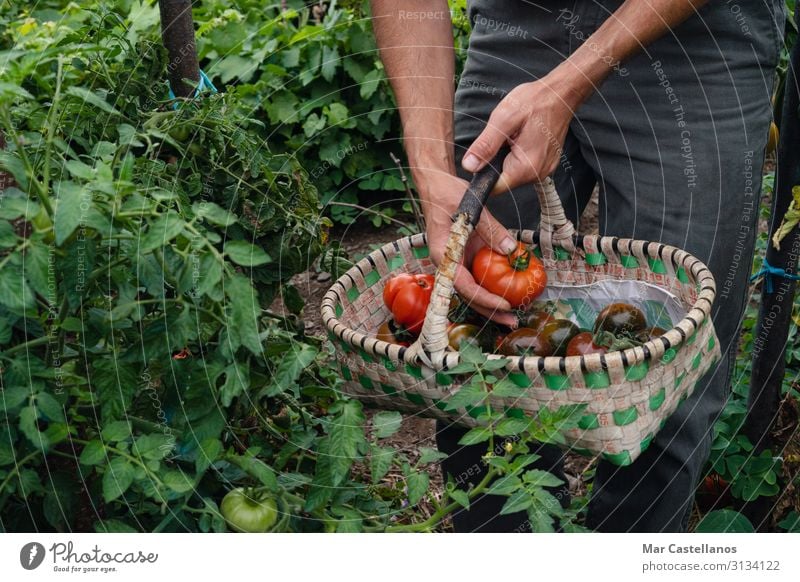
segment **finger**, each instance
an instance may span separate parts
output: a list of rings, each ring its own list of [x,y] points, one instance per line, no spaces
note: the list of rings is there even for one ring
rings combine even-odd
[[[517,242],[510,234],[506,228],[500,224],[489,212],[483,212],[476,227],[476,231],[478,235],[484,242],[488,246],[497,252],[506,255],[514,251],[517,247]]]
[[[488,161],[492,160],[499,150],[518,130],[519,119],[501,102],[491,115],[488,123],[482,132],[465,153],[461,166],[467,171],[474,173],[483,168]]]
[[[510,312],[511,306],[507,300],[490,292],[477,284],[468,270],[460,264],[457,268],[454,280],[454,286],[461,296],[472,306],[481,307],[490,311],[501,311]]]
[[[485,309],[485,308],[473,305],[472,308],[477,312],[495,322],[509,327],[513,329],[517,329],[519,325],[519,319],[513,312],[501,311]]]
[[[526,184],[539,180],[539,176],[538,171],[534,163],[536,154],[530,151],[527,154],[521,145],[516,144],[504,162],[502,171],[495,186],[490,193],[490,195],[495,195],[512,190],[517,187]]]

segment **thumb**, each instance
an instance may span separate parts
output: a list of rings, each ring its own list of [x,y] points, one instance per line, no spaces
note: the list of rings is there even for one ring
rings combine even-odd
[[[484,210],[476,227],[476,231],[478,235],[484,242],[488,246],[496,252],[506,255],[510,253],[517,248],[517,243],[505,227],[500,224],[489,212]]]
[[[495,195],[512,190],[516,187],[539,180],[538,176],[535,172],[530,159],[520,160],[518,153],[520,148],[514,147],[506,158],[503,165],[502,171],[490,195]]]
[[[461,166],[467,171],[474,173],[483,168],[488,161],[492,160],[497,153],[510,137],[516,133],[515,120],[498,106],[490,117],[489,122],[481,133],[475,140],[464,155]]]

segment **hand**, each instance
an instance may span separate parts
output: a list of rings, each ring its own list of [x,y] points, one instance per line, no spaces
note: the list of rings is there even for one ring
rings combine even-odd
[[[468,185],[467,181],[447,173],[429,170],[415,174],[415,182],[420,192],[426,223],[428,245],[432,261],[438,265],[443,257],[452,224],[452,218]],[[477,284],[468,269],[462,264],[457,267],[454,283],[455,288],[460,294],[476,311],[497,322],[515,328],[518,324],[516,316],[511,312],[511,306],[507,300],[490,292]],[[516,241],[502,225],[484,208],[479,222],[468,242],[464,252],[463,263],[468,265],[479,248],[488,245],[497,251],[505,254],[516,248]]]
[[[541,80],[520,85],[510,92],[494,109],[485,128],[467,151],[462,162],[464,169],[474,173],[487,164],[504,144],[509,143],[512,149],[504,162],[501,176],[491,194],[497,194],[525,184],[541,181],[556,170],[570,122],[574,114],[572,106],[554,89],[555,85],[545,77]]]

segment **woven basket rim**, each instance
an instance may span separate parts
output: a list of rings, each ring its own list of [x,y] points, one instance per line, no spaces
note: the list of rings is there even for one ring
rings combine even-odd
[[[573,239],[576,249],[583,249],[585,241],[593,239],[599,248],[606,241],[616,254],[636,257],[632,251],[633,244],[642,245],[643,252],[652,258],[663,260],[664,251],[676,251],[681,257],[679,261],[671,261],[675,267],[682,267],[692,283],[699,285],[698,296],[683,318],[661,336],[635,347],[601,354],[574,356],[509,356],[487,353],[488,359],[504,359],[509,361],[505,369],[525,372],[528,367],[535,368],[539,373],[552,372],[564,374],[567,370],[580,366],[581,370],[591,372],[610,369],[609,359],[619,359],[619,364],[626,367],[655,359],[671,348],[677,349],[686,343],[687,339],[710,319],[710,311],[716,295],[716,285],[713,275],[705,264],[687,251],[674,246],[656,242],[610,236],[592,235],[575,235]],[[404,363],[418,366],[423,365],[418,356],[408,357],[409,348],[386,342],[348,327],[336,317],[334,307],[337,301],[343,303],[336,286],[346,293],[346,279],[353,286],[355,278],[364,274],[359,263],[365,262],[374,269],[374,261],[382,252],[385,257],[400,251],[400,244],[408,244],[413,248],[427,245],[427,236],[423,233],[406,236],[388,243],[370,253],[338,278],[325,294],[321,303],[321,317],[326,329],[351,345],[365,349],[369,346],[373,352]],[[440,369],[444,372],[460,363],[460,353],[453,351],[447,353]],[[519,240],[538,244],[538,231],[524,230],[514,232]],[[690,333],[684,330],[682,324],[691,327]],[[572,255],[566,261],[575,260]]]

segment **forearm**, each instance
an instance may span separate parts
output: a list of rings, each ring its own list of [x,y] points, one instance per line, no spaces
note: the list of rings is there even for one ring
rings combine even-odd
[[[626,0],[575,52],[548,75],[548,82],[562,89],[561,94],[567,105],[574,111],[602,82],[612,71],[616,63],[624,61],[684,21],[709,0]]]
[[[424,170],[444,171],[453,174],[455,170],[453,144],[454,57],[452,25],[447,0],[371,0],[374,30],[382,61],[394,92],[402,122],[405,148],[414,175]]]

